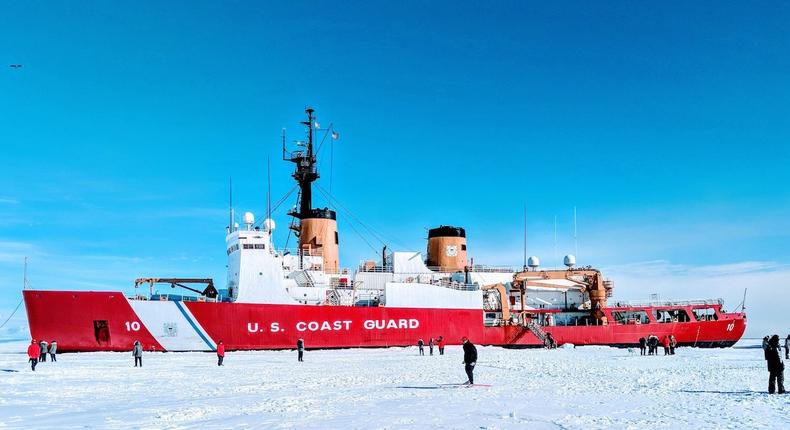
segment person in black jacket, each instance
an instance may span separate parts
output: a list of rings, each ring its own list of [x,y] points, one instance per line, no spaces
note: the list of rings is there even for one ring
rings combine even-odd
[[[766,357],[768,362],[769,378],[769,386],[768,390],[769,394],[773,394],[778,387],[778,394],[785,394],[783,370],[784,372],[784,365],[781,360],[780,352],[779,339],[779,335],[774,335],[770,338],[766,352]]]
[[[297,345],[296,343],[298,355],[298,362],[303,362],[304,344],[304,340],[301,338],[297,340]]]
[[[465,371],[468,377],[468,381],[464,384],[473,385],[474,383],[474,379],[473,374],[474,368],[476,364],[477,358],[477,351],[475,346],[464,336],[462,339],[463,346],[464,356]]]
[[[646,356],[646,348],[647,342],[645,338],[643,337],[642,337],[639,339],[640,355],[644,356],[645,354]]]
[[[419,355],[424,355],[424,343],[423,339],[419,339],[417,343],[419,352]]]

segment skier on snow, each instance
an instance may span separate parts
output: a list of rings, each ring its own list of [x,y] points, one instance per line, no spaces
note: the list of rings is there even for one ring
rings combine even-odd
[[[467,337],[463,337],[462,339],[464,355],[464,359],[465,371],[468,377],[468,381],[464,384],[469,385],[474,385],[474,380],[473,372],[476,364],[477,358],[477,351],[475,346],[469,341]]]

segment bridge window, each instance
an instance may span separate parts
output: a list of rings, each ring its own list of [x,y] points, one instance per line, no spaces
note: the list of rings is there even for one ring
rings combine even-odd
[[[263,244],[255,244],[254,247],[254,249],[265,249],[265,245]]]
[[[662,323],[687,322],[691,321],[686,311],[682,309],[662,309],[660,310],[655,310],[654,313],[657,322]]]
[[[617,324],[649,324],[649,319],[647,313],[644,311],[613,311],[612,315],[614,319]]]
[[[243,244],[243,249],[254,249],[253,245],[251,244]]]
[[[693,309],[692,311],[697,321],[714,321],[719,320],[714,308],[700,308],[698,309]]]

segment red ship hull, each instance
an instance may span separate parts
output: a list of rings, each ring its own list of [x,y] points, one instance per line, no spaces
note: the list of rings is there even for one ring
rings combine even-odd
[[[146,350],[213,350],[217,342],[223,341],[227,350],[249,350],[294,348],[298,339],[302,338],[308,348],[386,347],[415,345],[417,341],[443,336],[447,344],[458,344],[463,336],[478,344],[511,347],[543,347],[543,342],[529,329],[519,326],[485,326],[483,310],[290,305],[196,302],[165,302],[127,299],[121,292],[41,291],[27,290],[23,291],[32,338],[42,340],[57,340],[61,351],[129,351],[136,340],[140,340]],[[718,320],[640,324],[611,324],[596,326],[558,326],[542,327],[543,331],[551,333],[558,344],[626,346],[636,346],[640,337],[674,335],[680,346],[725,347],[733,345],[744,333],[746,321],[743,313],[720,313]]]

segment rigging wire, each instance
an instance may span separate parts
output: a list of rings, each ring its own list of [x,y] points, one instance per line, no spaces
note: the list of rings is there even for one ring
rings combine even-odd
[[[10,320],[13,317],[20,307],[24,299],[20,299],[19,303],[16,306],[16,307],[9,317],[1,324],[0,325],[0,329],[2,329]]]
[[[385,241],[382,235],[378,234],[375,230],[364,223],[357,217],[347,208],[335,200],[336,206],[340,208],[351,218],[363,227],[377,240],[383,245],[387,245],[387,241]],[[328,198],[329,198],[327,191],[323,189],[320,185],[316,184],[316,188],[323,194]]]
[[[269,217],[271,217],[271,214],[275,212],[287,199],[298,187],[298,185],[296,185],[290,190],[272,206],[270,205],[271,209],[269,211]],[[254,224],[257,225],[262,225],[262,223],[266,220],[264,219],[260,219]]]
[[[380,251],[371,244],[363,234],[357,229],[352,222],[348,224],[357,235],[372,249],[374,253],[378,253]],[[371,230],[360,221],[344,207],[340,206],[343,211],[348,215],[363,227],[364,227],[370,231]],[[324,196],[328,198],[325,190],[321,187],[316,184],[316,189],[318,189]],[[371,235],[372,235],[384,245],[387,244],[383,241],[373,233],[371,231]]]

